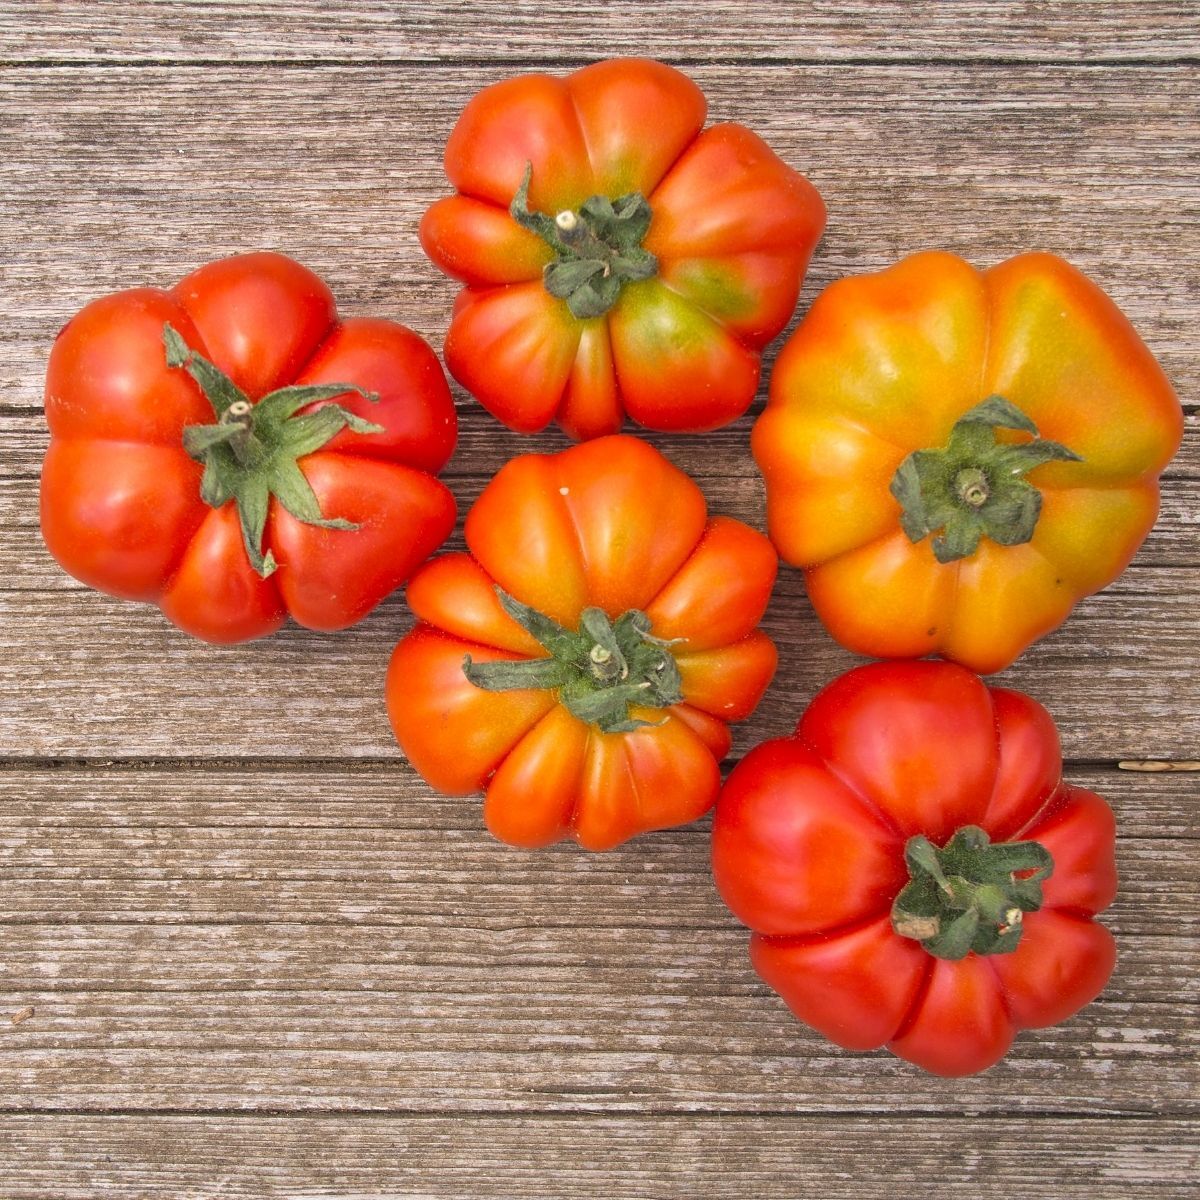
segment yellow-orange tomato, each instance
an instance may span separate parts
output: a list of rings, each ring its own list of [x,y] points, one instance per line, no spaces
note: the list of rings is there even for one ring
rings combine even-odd
[[[540,846],[571,836],[587,849],[607,849],[640,832],[694,821],[714,804],[720,785],[719,761],[731,747],[728,723],[750,715],[775,672],[776,647],[757,627],[772,590],[778,560],[767,538],[735,520],[708,516],[700,488],[652,447],[632,437],[613,435],[552,455],[525,455],[509,461],[483,492],[465,521],[469,554],[449,554],[428,564],[410,582],[407,598],[420,623],[395,647],[387,678],[387,706],[396,737],[414,767],[438,790],[454,795],[486,790],[483,816],[499,839],[521,846]]]
[[[1003,669],[1031,643],[1058,626],[1080,599],[1106,586],[1126,567],[1156,519],[1159,475],[1180,444],[1181,407],[1161,368],[1114,303],[1081,273],[1051,254],[1023,254],[982,273],[947,252],[913,255],[883,273],[841,280],[825,290],[778,358],[767,409],[754,428],[751,447],[766,481],[769,532],[783,560],[803,568],[813,606],[833,636],[850,649],[877,657],[917,657],[935,652],[984,673]]]

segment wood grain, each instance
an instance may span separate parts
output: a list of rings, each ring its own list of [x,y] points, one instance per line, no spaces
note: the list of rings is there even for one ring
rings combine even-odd
[[[382,705],[383,677],[390,651],[411,620],[401,598],[393,596],[348,634],[317,634],[291,625],[264,642],[218,650],[181,636],[150,607],[130,605],[89,592],[13,592],[3,596],[0,630],[0,703],[3,707],[1,754],[8,757],[222,757],[243,755],[398,757]],[[1065,753],[1070,759],[1195,758],[1200,734],[1194,614],[1200,601],[1195,573],[1149,567],[1129,572],[1102,594],[1081,603],[1065,626],[1033,647],[995,682],[1028,691],[1046,704],[1058,721]],[[803,707],[827,680],[859,661],[831,641],[809,607],[798,572],[783,572],[763,627],[776,640],[781,657],[776,681],[751,719],[736,728],[735,754],[762,738],[789,732]]]
[[[1060,1200],[1091,1200],[1099,1194],[1190,1200],[1199,1163],[1192,1125],[1174,1120],[1024,1119],[1015,1138],[982,1138],[978,1120],[958,1116],[890,1121],[850,1114],[838,1118],[664,1115],[650,1119],[576,1114],[568,1117],[472,1115],[468,1121],[410,1114],[345,1117],[63,1116],[0,1117],[0,1137],[11,1144],[14,1164],[4,1183],[9,1200],[87,1200],[100,1195],[128,1200],[264,1200],[382,1200],[386,1197],[558,1200],[600,1195],[606,1200],[643,1200],[647,1197],[745,1196],[760,1200],[882,1200],[918,1194],[936,1200],[966,1195],[993,1200],[1024,1194],[1034,1173],[1039,1193]]]
[[[0,771],[0,804],[6,815],[0,846],[6,870],[0,881],[0,924],[242,923],[397,926],[434,923],[445,913],[477,930],[509,931],[537,927],[595,929],[608,923],[651,929],[726,930],[732,925],[708,878],[708,821],[639,839],[610,854],[591,857],[567,846],[542,853],[515,852],[484,833],[478,798],[434,796],[406,764],[283,764],[208,767],[79,767]],[[1104,768],[1073,768],[1068,780],[1103,794],[1118,812],[1123,891],[1112,914],[1115,927],[1131,936],[1195,932],[1200,888],[1195,780],[1174,774],[1145,776]],[[665,910],[653,902],[661,894],[673,897]],[[1194,981],[1182,980],[1180,995],[1188,995]]]
[[[126,0],[45,4],[33,18],[27,5],[9,1],[0,7],[0,56],[9,61],[244,60],[277,63],[315,59],[406,63],[482,59],[501,62],[578,61],[627,53],[696,61],[750,59],[754,61],[901,59],[1152,60],[1200,56],[1200,38],[1193,4],[1127,0],[1089,5],[986,1],[921,4],[918,20],[906,0],[853,0],[836,4],[740,3],[735,0],[705,0],[702,30],[694,3],[623,0],[552,7],[526,0],[473,0],[435,8],[397,5],[371,0],[340,9],[291,0],[245,5],[230,1],[173,3],[167,11]]]
[[[35,1011],[18,1025],[0,1025],[0,1094],[29,1109],[173,1108],[179,1095],[203,1109],[487,1111],[681,1111],[743,1112],[944,1111],[967,1101],[978,1111],[1004,1113],[1018,1079],[1026,1104],[1040,1112],[1194,1113],[1200,1089],[1196,1028],[1182,1017],[1200,1001],[1200,898],[1194,780],[1097,768],[1072,772],[1072,780],[1109,796],[1120,819],[1121,896],[1105,919],[1120,939],[1120,967],[1101,1000],[1061,1028],[1023,1035],[1005,1064],[977,1080],[945,1083],[885,1057],[844,1054],[796,1023],[748,967],[744,933],[717,899],[708,876],[706,823],[650,836],[609,855],[587,856],[569,847],[527,854],[498,845],[482,831],[477,801],[430,797],[408,771],[383,765],[250,767],[222,768],[68,768],[0,773],[0,802],[11,816],[0,844],[8,869],[0,887],[5,973],[0,985],[0,1012]]]
[[[0,84],[28,101],[9,124],[16,155],[5,163],[7,194],[41,218],[3,231],[8,271],[21,302],[0,324],[0,371],[7,380],[4,565],[21,593],[1,595],[0,752],[15,755],[274,755],[394,753],[378,703],[378,681],[391,644],[406,625],[406,610],[395,597],[350,636],[322,637],[293,629],[260,646],[218,652],[186,642],[153,613],[66,588],[38,545],[31,518],[41,439],[36,420],[45,350],[60,322],[87,297],[134,280],[170,281],[207,256],[261,244],[287,246],[327,274],[349,311],[400,312],[436,342],[454,291],[422,258],[411,231],[425,205],[444,190],[436,160],[455,111],[481,82],[477,69],[298,68],[290,70],[113,68],[9,69]],[[1200,300],[1191,277],[1160,248],[1200,212],[1200,190],[1184,171],[1195,151],[1184,131],[1200,111],[1187,69],[1172,67],[1106,69],[1002,67],[753,68],[759,84],[748,89],[741,69],[713,65],[694,70],[718,114],[747,120],[820,183],[835,215],[806,296],[838,273],[875,268],[930,241],[929,223],[913,214],[937,213],[937,239],[986,261],[1035,244],[1062,251],[1108,283],[1173,374],[1186,402],[1200,395]],[[1200,741],[1200,687],[1195,674],[1194,576],[1181,569],[1195,562],[1194,433],[1168,486],[1163,522],[1135,571],[1094,600],[1006,676],[1055,708],[1072,758],[1194,757]],[[784,730],[820,684],[852,661],[818,629],[794,573],[785,572],[767,626],[784,649],[780,682],[738,745]],[[686,437],[660,440],[701,476],[715,506],[758,523],[761,491],[745,453],[746,420],[702,449]],[[471,408],[452,472],[465,508],[491,471],[514,452],[561,447],[557,434],[521,440]],[[291,694],[302,663],[317,703]],[[159,665],[169,657],[175,667],[164,684]]]
[[[1117,772],[1114,759],[1200,759],[1197,482],[1200,477],[1200,104],[1194,84],[1200,29],[1195,3],[706,3],[581,0],[555,9],[518,0],[479,0],[438,9],[368,0],[360,4],[0,0],[0,849],[0,1193],[15,1200],[269,1197],[725,1197],[748,1200],[923,1196],[1191,1197],[1200,1168],[1197,1031],[1200,887],[1195,774]],[[61,573],[41,548],[35,519],[44,360],[57,328],[89,298],[136,282],[169,285],[199,262],[246,248],[283,248],[323,273],[346,311],[401,318],[439,347],[455,289],[423,258],[414,235],[421,212],[445,191],[440,152],[458,110],[479,86],[512,73],[630,52],[679,61],[708,93],[711,119],[746,121],[823,190],[832,218],[801,298],[800,313],[829,281],[940,244],[984,265],[1032,247],[1063,253],[1114,295],[1168,371],[1189,414],[1185,445],[1164,479],[1162,516],[1129,572],[998,679],[1042,698],[1060,721],[1071,778],[1108,796],[1118,815],[1122,892],[1107,918],[1121,945],[1117,972],[1101,999],[1059,1029],[1024,1034],[1006,1062],[976,1080],[936,1081],[885,1055],[845,1055],[800,1026],[748,968],[744,933],[716,898],[707,873],[707,822],[646,837],[610,855],[512,852],[481,831],[478,800],[432,796],[397,754],[381,710],[381,670],[408,617],[396,596],[354,632],[326,637],[292,629],[256,646],[220,651],[188,642],[152,611],[92,594]],[[783,651],[779,681],[736,745],[786,731],[815,688],[851,662],[819,629],[795,572],[784,571],[766,623]],[[761,488],[745,450],[750,418],[712,436],[651,438],[700,481],[714,508],[760,524]],[[463,430],[448,477],[464,509],[507,457],[564,445],[554,432],[528,440],[504,431],[458,391]]]
[[[4,288],[0,296],[0,376],[5,404],[39,407],[46,352],[58,328],[87,299],[133,283],[170,285],[202,261],[239,250],[271,247],[291,251],[327,278],[347,312],[397,316],[439,346],[456,287],[423,258],[414,233],[422,212],[447,189],[440,167],[442,147],[460,108],[479,87],[510,72],[503,68],[440,67],[408,70],[336,67],[272,70],[255,67],[13,68],[0,72],[0,195],[11,219],[0,225]],[[880,269],[904,254],[939,244],[984,265],[1034,247],[1059,252],[1102,283],[1133,320],[1190,406],[1200,401],[1200,299],[1192,272],[1200,199],[1195,131],[1200,116],[1192,69],[1185,66],[1114,68],[999,66],[745,67],[716,65],[688,69],[709,97],[711,119],[745,121],[824,192],[831,218],[802,296],[802,310],[822,286],[843,274]]]

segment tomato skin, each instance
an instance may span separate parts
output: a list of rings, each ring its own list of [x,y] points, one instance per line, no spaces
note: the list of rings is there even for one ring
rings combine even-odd
[[[775,672],[776,648],[757,628],[773,587],[777,561],[766,537],[726,517],[710,518],[697,485],[653,448],[633,437],[615,436],[582,444],[555,455],[526,455],[506,463],[480,496],[465,521],[469,554],[449,554],[425,564],[408,584],[408,599],[419,623],[394,649],[385,686],[389,716],[398,742],[414,768],[438,790],[454,795],[485,791],[484,817],[494,836],[517,846],[536,847],[570,837],[590,851],[610,848],[641,832],[695,820],[713,805],[720,787],[719,761],[729,750],[728,723],[752,712]],[[585,607],[598,607],[614,620],[631,608],[647,613],[654,638],[686,639],[672,648],[682,677],[682,702],[659,708],[630,706],[629,716],[649,723],[636,729],[606,733],[570,712],[555,689],[486,690],[469,681],[462,668],[465,654],[476,664],[546,657],[547,651],[500,606],[496,587],[574,631]]]
[[[244,551],[238,515],[231,504],[218,509],[207,509],[202,525],[192,537],[158,602],[168,619],[202,639],[219,644],[230,644],[270,633],[282,626],[288,615],[275,575],[264,580],[254,571]]]
[[[171,292],[191,317],[209,357],[226,371],[252,400],[293,381],[337,324],[336,304],[329,287],[312,272],[283,254],[264,253],[220,259],[202,266],[179,282]]]
[[[1097,996],[1112,973],[1116,952],[1110,933],[1092,919],[1110,904],[1116,892],[1113,813],[1099,796],[1062,783],[1057,734],[1044,708],[1021,694],[986,687],[970,671],[951,663],[897,662],[861,666],[833,681],[813,700],[792,737],[763,742],[733,769],[718,801],[713,826],[712,859],[716,887],[736,916],[752,929],[751,962],[799,1018],[845,1048],[864,1051],[882,1046],[934,1073],[951,1076],[983,1071],[1002,1058],[1017,1031],[1061,1022]],[[1055,860],[1040,910],[1026,914],[1021,939],[1013,952],[943,960],[892,928],[891,905],[909,877],[903,854],[908,837],[923,832],[939,847],[964,825],[979,825],[997,841],[1038,841]]]
[[[361,619],[446,538],[454,524],[455,506],[449,491],[433,477],[451,455],[457,434],[453,403],[437,358],[418,336],[394,322],[357,318],[340,323],[330,290],[314,273],[283,255],[257,252],[207,264],[168,291],[137,287],[92,301],[61,330],[49,357],[44,401],[51,438],[41,477],[41,522],[47,548],[67,571],[89,585],[122,598],[157,603],[170,620],[193,636],[216,643],[239,642],[273,633],[289,615],[310,628],[340,629]],[[376,404],[352,392],[333,401],[384,429],[374,436],[345,429],[299,464],[327,515],[361,523],[355,532],[301,525],[272,499],[263,545],[279,560],[279,574],[261,579],[250,565],[232,501],[215,511],[200,498],[201,467],[183,449],[184,428],[216,421],[212,405],[187,372],[166,363],[163,339],[167,323],[255,401],[280,386],[346,382],[380,393]]]
[[[41,496],[41,527],[49,551],[82,582],[124,599],[154,602],[208,511],[199,498],[200,468],[179,448],[150,444],[51,439],[43,466]]]
[[[465,284],[444,347],[449,372],[505,425],[531,433],[556,420],[572,438],[582,440],[616,433],[626,415],[650,429],[700,431],[721,427],[744,413],[757,390],[760,351],[787,325],[811,254],[825,224],[825,206],[814,186],[775,156],[761,139],[739,124],[720,124],[703,131],[707,103],[699,89],[679,71],[652,60],[630,58],[594,63],[562,79],[531,73],[486,87],[468,103],[446,145],[445,170],[458,194],[434,203],[420,225],[423,249],[442,270]],[[642,245],[658,261],[654,277],[625,285],[614,306],[597,316],[578,316],[543,286],[542,271],[557,255],[548,243],[512,218],[508,210],[529,166],[529,208],[552,216],[598,195],[614,200],[635,192],[647,200],[653,215]]]
[[[1024,254],[981,272],[949,253],[929,252],[911,256],[881,273],[839,280],[822,293],[778,357],[767,408],[752,432],[752,450],[766,482],[769,532],[783,560],[803,569],[813,606],[833,637],[855,652],[885,659],[938,654],[985,674],[1007,667],[1027,646],[1059,626],[1079,600],[1105,587],[1124,570],[1155,521],[1159,499],[1158,477],[1182,440],[1182,410],[1166,376],[1113,301],[1075,268],[1048,253]],[[900,527],[902,507],[889,490],[899,465],[913,452],[943,447],[957,418],[990,396],[1002,396],[1032,420],[1042,438],[1064,444],[1083,461],[1049,461],[1031,471],[1028,482],[1042,494],[1032,540],[1005,546],[985,536],[973,553],[945,564],[935,558],[929,537],[913,543]],[[1025,435],[1003,433],[1001,441],[1020,441]]]

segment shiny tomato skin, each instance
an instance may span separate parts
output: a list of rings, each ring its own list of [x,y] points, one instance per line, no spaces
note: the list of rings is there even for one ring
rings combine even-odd
[[[253,401],[284,384],[292,383],[337,324],[337,307],[331,291],[318,276],[294,260],[278,253],[260,252],[213,261],[195,270],[172,289],[172,294],[191,317],[208,357],[221,366]]]
[[[485,87],[466,106],[447,143],[444,168],[457,194],[434,203],[420,225],[421,244],[438,267],[464,284],[445,342],[448,370],[497,418],[514,430],[533,433],[555,420],[573,439],[584,440],[618,432],[626,415],[649,429],[695,431],[721,427],[744,413],[758,388],[760,351],[789,321],[812,250],[825,224],[825,206],[813,185],[781,161],[753,132],[735,123],[704,127],[707,103],[697,86],[679,71],[653,60],[630,58],[594,63],[564,78],[531,73]],[[557,257],[549,244],[514,220],[507,211],[529,168],[529,208],[552,216],[598,195],[614,200],[638,192],[653,212],[642,247],[657,260],[654,277],[626,283],[614,305],[600,316],[577,316],[542,284],[543,269]]]
[[[244,551],[239,519],[232,504],[208,510],[200,527],[191,538],[158,602],[168,619],[200,638],[218,644],[230,644],[266,635],[281,627],[288,615],[275,574],[263,580],[252,567]]]
[[[257,252],[207,264],[168,291],[138,287],[90,302],[62,329],[49,356],[45,404],[51,440],[42,473],[41,520],[47,547],[65,569],[90,586],[123,598],[157,603],[172,622],[198,638],[222,644],[266,636],[290,615],[311,628],[340,629],[362,618],[444,540],[454,523],[454,499],[434,476],[454,450],[456,426],[452,398],[436,357],[420,338],[395,322],[358,318],[340,322],[329,288],[311,271],[283,255]],[[380,393],[376,404],[350,391],[332,401],[385,428],[377,436],[344,430],[299,464],[329,515],[359,522],[359,530],[334,530],[299,524],[272,499],[263,547],[280,561],[277,575],[261,579],[250,565],[232,502],[214,511],[200,497],[201,467],[183,450],[183,429],[216,421],[212,405],[186,371],[167,366],[163,338],[167,323],[255,400],[280,386],[343,382]]]
[[[52,555],[84,583],[124,599],[154,602],[209,510],[199,499],[200,469],[180,448],[152,443],[104,442],[92,439],[52,439],[43,465],[40,508],[43,538]]]
[[[385,427],[381,434],[361,434],[345,428],[321,449],[328,453],[347,452],[361,457],[377,458],[436,475],[446,464],[454,451],[457,434],[457,418],[441,366],[433,350],[417,333],[393,321],[362,317],[344,319],[327,335],[293,380],[299,386],[351,381],[377,397],[374,401],[352,392],[341,395],[335,402],[366,420]],[[422,403],[413,403],[414,397],[422,397]]]
[[[766,483],[769,533],[783,560],[803,569],[812,606],[833,637],[855,653],[886,659],[941,655],[983,674],[998,671],[1065,620],[1079,600],[1107,586],[1125,569],[1154,523],[1159,503],[1159,476],[1181,443],[1183,411],[1166,375],[1120,310],[1096,284],[1063,260],[1046,253],[1021,254],[982,272],[950,253],[931,251],[910,256],[882,272],[839,280],[823,291],[778,356],[766,409],[754,426],[751,447]],[[890,489],[898,467],[913,452],[944,447],[954,424],[967,411],[992,396],[1002,396],[1034,422],[1041,437],[1068,447],[1079,461],[1048,461],[1030,471],[1027,482],[1042,495],[1031,540],[1004,545],[984,535],[973,554],[939,563],[927,537],[914,543],[901,528],[902,507]],[[1002,442],[1029,437],[1004,430]]]
[[[845,1048],[864,1051],[882,1046],[932,1072],[949,1076],[976,1073],[1000,1061],[1018,1030],[1058,1023],[1095,998],[1110,977],[1115,960],[1114,940],[1093,918],[1111,903],[1116,890],[1113,813],[1099,796],[1062,783],[1057,733],[1041,705],[1015,692],[985,687],[975,675],[950,662],[873,663],[845,673],[816,696],[791,737],[764,742],[733,769],[718,801],[713,826],[713,873],[718,890],[737,917],[750,927],[752,964],[799,1018]],[[1055,861],[1039,910],[1025,915],[1023,936],[1013,952],[943,960],[892,928],[891,904],[909,877],[903,854],[908,837],[923,832],[938,847],[967,824],[980,826],[996,841],[1038,841]]]
[[[299,462],[324,511],[334,512],[357,524],[351,554],[344,549],[345,531],[324,528],[301,522],[275,502],[268,519],[269,535],[280,565],[276,573],[279,590],[292,617],[308,628],[333,631],[361,621],[382,598],[398,588],[427,557],[436,551],[453,529],[457,506],[447,486],[425,472],[371,456],[320,451]]]
[[[163,349],[163,325],[169,321],[192,347],[203,344],[188,313],[169,293],[153,288],[136,288],[105,296],[88,304],[59,331],[47,365],[44,406],[51,437],[65,441],[82,440],[164,444],[180,451],[184,426],[213,421],[212,407],[186,373],[167,366]]]
[[[615,436],[582,444],[555,455],[525,455],[508,462],[483,491],[466,520],[467,553],[445,555],[422,566],[409,583],[408,600],[419,622],[393,651],[385,691],[396,739],[416,770],[437,789],[454,795],[485,791],[484,820],[497,838],[529,848],[571,837],[587,850],[608,849],[643,831],[690,822],[712,807],[720,786],[719,760],[729,749],[728,723],[750,714],[775,673],[774,645],[757,629],[775,580],[776,558],[764,536],[728,518],[709,516],[697,485],[649,445],[633,437]],[[653,636],[669,639],[681,673],[683,701],[664,708],[629,707],[629,715],[648,724],[630,731],[605,732],[569,712],[555,689],[484,690],[463,673],[464,655],[478,663],[546,657],[547,651],[501,608],[497,587],[574,631],[586,606],[600,608],[614,620],[632,608],[648,614]]]

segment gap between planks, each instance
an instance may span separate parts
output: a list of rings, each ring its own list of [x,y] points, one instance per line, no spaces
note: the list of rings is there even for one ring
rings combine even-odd
[[[366,755],[361,757],[283,757],[254,755],[209,757],[195,756],[166,757],[160,756],[11,756],[0,758],[0,774],[46,771],[115,771],[178,772],[197,770],[208,772],[293,773],[380,773],[412,768],[398,750],[396,757]],[[1093,769],[1132,774],[1200,773],[1200,760],[1164,758],[1149,760],[1106,759],[1091,757],[1063,757],[1063,771]],[[726,775],[740,759],[741,755],[732,755],[721,762]]]
[[[100,1107],[92,1108],[45,1108],[0,1106],[0,1118],[18,1117],[47,1118],[176,1118],[197,1117],[265,1122],[337,1119],[372,1121],[415,1120],[434,1122],[475,1118],[513,1122],[574,1122],[584,1116],[618,1123],[630,1119],[683,1120],[710,1123],[733,1119],[758,1121],[784,1118],[850,1120],[886,1115],[891,1124],[917,1126],[965,1117],[962,1109],[924,1109],[917,1115],[898,1110],[863,1107],[840,1109],[700,1109],[685,1112],[670,1108],[639,1108],[636,1113],[623,1113],[600,1107],[569,1110],[522,1110],[499,1108],[456,1109],[451,1113],[405,1107],[388,1108],[332,1107],[318,1110],[277,1108],[265,1109],[164,1107],[160,1108]],[[1099,1112],[1084,1107],[1076,1111],[1021,1108],[1020,1119],[1051,1122],[1067,1120],[1103,1123],[1115,1121],[1152,1125],[1171,1120],[1200,1125],[1191,1110],[1147,1110],[1143,1112]]]
[[[408,58],[400,55],[369,58],[312,57],[308,58],[206,58],[150,57],[114,59],[12,57],[0,60],[0,70],[94,70],[141,69],[206,70],[215,68],[241,70],[340,70],[363,71],[402,67],[415,70],[438,70],[456,68],[503,71],[510,74],[525,72],[575,71],[604,59],[604,53],[546,58],[465,57],[448,55],[442,57]],[[1031,58],[999,55],[879,56],[833,57],[806,56],[736,55],[684,56],[669,54],[662,59],[683,70],[721,66],[757,69],[867,69],[883,67],[926,68],[982,67],[986,69],[1047,68],[1092,71],[1138,69],[1154,70],[1200,66],[1200,56],[1189,54],[1135,58],[1099,56],[1084,60],[1057,57]]]

